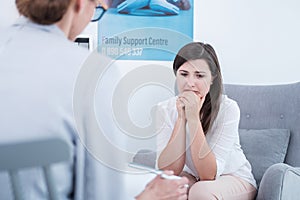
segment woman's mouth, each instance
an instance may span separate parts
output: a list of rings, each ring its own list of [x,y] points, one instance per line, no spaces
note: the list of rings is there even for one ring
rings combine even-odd
[[[200,92],[199,91],[191,90],[184,90],[189,92],[193,92],[197,95],[200,95]]]

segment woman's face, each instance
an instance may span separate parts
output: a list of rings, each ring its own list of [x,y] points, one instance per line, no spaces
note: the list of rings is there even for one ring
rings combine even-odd
[[[195,60],[191,60],[186,62],[182,65],[181,65],[177,71],[176,76],[176,80],[179,92],[180,93],[182,93],[186,91],[190,91],[194,92],[201,97],[204,97],[209,92],[213,79],[209,66],[205,60],[201,59],[197,59]]]

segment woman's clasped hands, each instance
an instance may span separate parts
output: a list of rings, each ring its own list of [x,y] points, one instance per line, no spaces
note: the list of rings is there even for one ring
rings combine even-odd
[[[192,91],[185,91],[179,95],[178,96],[176,104],[177,109],[178,113],[178,118],[181,119],[185,119],[186,121],[195,120],[199,120],[199,114],[203,104],[205,100],[205,96],[201,96],[199,93]]]

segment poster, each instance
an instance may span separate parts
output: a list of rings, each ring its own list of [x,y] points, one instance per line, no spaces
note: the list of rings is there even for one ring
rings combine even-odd
[[[117,60],[154,60],[169,61],[173,60],[178,50],[184,45],[192,41],[193,39],[193,15],[194,13],[193,0],[109,0],[104,1],[106,11],[98,23],[98,51],[105,55]]]

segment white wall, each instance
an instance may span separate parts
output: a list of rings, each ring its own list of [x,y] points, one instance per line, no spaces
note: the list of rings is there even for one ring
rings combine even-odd
[[[204,41],[213,45],[217,51],[220,61],[225,82],[230,83],[257,84],[269,84],[284,83],[300,81],[300,60],[298,58],[300,43],[300,14],[299,10],[300,6],[300,1],[296,0],[287,0],[283,1],[277,0],[251,0],[246,1],[230,0],[195,0],[195,40]]]
[[[195,0],[195,34],[195,40],[210,43],[215,47],[219,57],[225,82],[230,83],[255,84],[269,84],[286,83],[300,81],[300,59],[298,59],[298,55],[300,44],[300,12],[298,12],[300,7],[300,1],[296,0],[267,0],[263,1],[257,0],[240,1],[236,0]],[[0,10],[0,30],[12,23],[18,16],[13,0],[2,0]],[[94,40],[94,44],[96,44],[95,34],[97,33],[97,28],[96,24],[91,24],[83,34],[90,35]]]
[[[4,28],[8,26],[15,21],[15,20],[18,16],[18,14],[17,10],[15,6],[15,1],[13,0],[3,0],[1,1],[0,12],[0,31]]]

